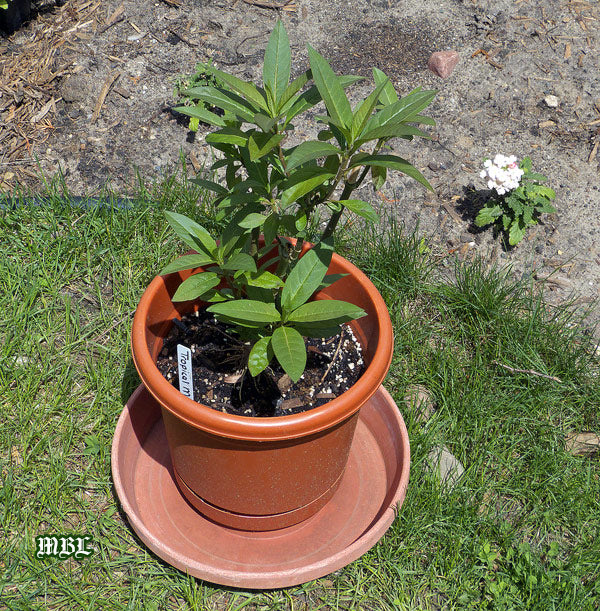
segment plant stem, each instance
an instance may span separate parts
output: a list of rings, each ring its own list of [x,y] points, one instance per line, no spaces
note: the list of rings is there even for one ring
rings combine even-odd
[[[333,213],[330,218],[322,236],[322,239],[326,239],[332,236],[342,215],[345,208],[343,205],[340,210]],[[368,173],[369,166],[364,166],[362,171],[356,182],[345,184],[344,189],[340,197],[340,200],[348,199],[353,190],[359,187]],[[385,140],[381,139],[380,138],[374,148],[372,154],[377,154],[383,145]]]

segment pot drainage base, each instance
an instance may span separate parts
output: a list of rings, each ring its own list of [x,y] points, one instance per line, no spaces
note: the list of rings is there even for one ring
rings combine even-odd
[[[297,525],[271,532],[244,532],[223,527],[203,517],[184,499],[175,482],[160,407],[141,385],[133,394],[119,418],[112,446],[112,469],[115,488],[132,527],[147,547],[169,564],[191,575],[216,584],[253,589],[280,588],[299,584],[321,577],[345,566],[369,550],[387,531],[404,499],[408,482],[410,455],[408,436],[403,419],[389,393],[382,387],[361,410],[347,466],[340,486],[332,498],[316,515]]]

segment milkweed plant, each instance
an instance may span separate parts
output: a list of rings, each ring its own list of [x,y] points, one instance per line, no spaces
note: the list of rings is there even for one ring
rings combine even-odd
[[[554,190],[542,184],[547,179],[544,175],[532,172],[532,160],[526,156],[519,164],[515,155],[507,156],[498,153],[493,160],[486,158],[480,177],[487,180],[487,187],[492,191],[492,195],[485,206],[480,210],[475,220],[475,224],[480,227],[492,224],[502,228],[508,235],[510,245],[514,246],[522,240],[528,227],[536,225],[541,213],[555,213],[556,209],[549,203],[556,198]]]
[[[187,89],[183,95],[199,104],[176,107],[179,112],[217,128],[205,137],[218,156],[208,175],[192,180],[215,194],[218,216],[226,225],[220,236],[213,236],[194,220],[174,212],[167,213],[168,223],[181,240],[198,253],[182,256],[162,270],[163,274],[201,267],[180,285],[172,299],[176,301],[200,300],[209,303],[207,310],[234,329],[247,348],[244,367],[256,377],[275,359],[294,382],[303,375],[307,359],[304,337],[330,337],[340,331],[340,325],[366,315],[364,311],[353,304],[335,299],[313,300],[314,293],[338,280],[338,276],[327,274],[333,251],[333,234],[342,215],[348,211],[374,223],[379,218],[370,204],[351,195],[369,177],[377,190],[385,183],[389,169],[402,172],[432,190],[426,178],[405,159],[392,153],[386,145],[391,138],[430,138],[419,126],[436,124],[421,113],[433,100],[436,92],[417,89],[400,98],[389,78],[381,70],[373,69],[374,89],[353,108],[344,90],[362,78],[336,75],[326,59],[308,45],[309,69],[291,81],[291,49],[283,24],[278,22],[269,38],[264,57],[262,87],[208,65],[206,69],[217,83]],[[294,127],[292,121],[321,102],[325,111],[315,117],[319,129],[317,138],[288,146],[288,138]],[[318,226],[324,229],[307,251],[307,229]]]

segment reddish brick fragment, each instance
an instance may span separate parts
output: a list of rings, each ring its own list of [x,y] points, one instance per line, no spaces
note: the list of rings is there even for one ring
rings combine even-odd
[[[459,54],[455,51],[448,50],[450,51],[441,51],[432,53],[428,62],[428,67],[433,73],[442,78],[447,78],[452,72],[456,66],[459,60]]]

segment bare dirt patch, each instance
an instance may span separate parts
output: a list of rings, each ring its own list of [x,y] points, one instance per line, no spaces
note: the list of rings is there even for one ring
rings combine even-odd
[[[194,135],[170,110],[176,103],[173,93],[178,77],[194,72],[196,62],[210,60],[239,76],[258,78],[267,38],[278,17],[283,19],[291,39],[295,73],[305,68],[307,42],[330,58],[336,71],[366,75],[373,65],[387,71],[402,94],[417,86],[440,91],[429,113],[438,121],[431,143],[395,143],[396,151],[412,160],[435,186],[435,196],[399,175],[378,194],[366,186],[362,196],[403,218],[409,228],[416,226],[431,236],[436,252],[468,258],[481,254],[491,262],[511,263],[515,273],[547,285],[547,299],[558,302],[573,293],[582,307],[598,297],[600,284],[600,199],[598,175],[600,128],[599,8],[597,2],[554,0],[518,1],[390,0],[316,1],[227,0],[109,1],[70,0],[62,6],[36,3],[33,21],[11,37],[0,40],[0,188],[12,188],[17,182],[40,188],[38,166],[49,175],[61,170],[72,193],[89,193],[107,183],[124,194],[131,189],[137,168],[146,179],[171,172],[180,165],[180,154],[199,169],[207,154],[201,133]],[[482,160],[498,152],[532,157],[535,169],[547,175],[557,192],[557,214],[546,218],[517,248],[506,253],[490,229],[478,231],[471,224],[485,197],[484,183],[478,176]],[[444,81],[427,70],[429,53],[449,49],[458,51],[461,59],[453,74]],[[550,107],[545,101],[548,95],[555,95],[559,104]],[[299,134],[311,129],[309,125],[297,124]]]

